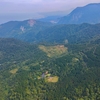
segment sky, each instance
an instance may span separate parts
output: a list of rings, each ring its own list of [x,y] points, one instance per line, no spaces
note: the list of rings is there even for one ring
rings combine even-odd
[[[77,7],[85,6],[86,5],[90,3],[100,3],[100,0],[0,0],[0,24],[4,23],[8,21],[22,20],[31,19],[37,19],[42,18],[48,16],[55,16],[59,15],[64,16],[68,14],[74,9]]]

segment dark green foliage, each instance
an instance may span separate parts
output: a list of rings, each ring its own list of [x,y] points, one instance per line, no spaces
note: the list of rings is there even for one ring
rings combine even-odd
[[[63,55],[53,58],[54,57],[50,58],[44,52],[39,49],[39,44],[30,44],[19,40],[4,38],[0,38],[0,100],[100,100],[100,47],[99,24],[95,25],[84,24],[80,25],[61,25],[50,28],[47,32],[47,33],[51,32],[48,35],[48,39],[45,32],[45,34],[39,33],[41,37],[37,37],[40,38],[43,42],[43,36],[47,38],[49,43],[44,42],[44,46],[57,45],[61,44],[68,48],[68,52]],[[46,79],[48,76],[46,76],[46,72],[51,75],[50,76],[51,77],[55,76],[59,77],[58,82],[52,83],[54,82],[46,82]],[[66,39],[64,35],[66,35],[66,36],[68,40],[69,38],[68,43],[66,43],[62,41]],[[69,32],[69,34],[63,34],[65,32]],[[57,34],[58,36],[57,40],[56,41],[56,36]],[[62,33],[62,34],[58,34],[58,33]],[[56,44],[53,40],[55,40]],[[56,33],[56,35],[55,34],[52,33]]]
[[[34,20],[30,19],[32,20],[18,21],[11,21],[0,25],[0,37],[9,38],[13,38],[11,37],[26,41],[31,42],[35,42],[36,40],[36,34],[42,30],[43,30],[51,26],[53,26],[53,24],[52,24],[48,22],[49,23],[43,22],[42,22]]]
[[[49,28],[45,30],[39,32],[36,37],[37,39],[37,41],[43,42],[62,43],[66,43],[66,39],[68,42],[69,43],[85,43],[92,39],[99,37],[100,37],[99,35],[100,33],[100,24],[93,25],[89,24],[84,24],[86,23],[78,25],[73,24],[69,25],[71,24],[67,25],[57,25]]]
[[[36,21],[36,20],[25,20],[27,21],[11,22],[10,22],[0,25],[0,37],[4,37],[4,38],[6,37],[13,38],[11,37],[15,38],[29,42],[38,43],[48,43],[46,42],[51,43],[67,43],[65,44],[70,43],[85,43],[95,38],[96,40],[99,37],[100,31],[100,24],[89,24],[85,23],[81,24],[72,24],[66,25],[68,24],[57,25],[49,23]],[[30,22],[32,21],[33,24],[29,24],[29,22]],[[97,42],[99,42],[99,38],[98,41],[94,41]]]

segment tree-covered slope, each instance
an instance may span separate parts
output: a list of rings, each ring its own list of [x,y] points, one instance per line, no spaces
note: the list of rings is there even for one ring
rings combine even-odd
[[[16,40],[11,38],[0,38],[0,100],[12,100],[16,99],[15,100],[19,99],[22,100],[26,98],[22,97],[21,97],[24,92],[24,88],[25,89],[27,88],[26,83],[26,82],[29,77],[30,73],[29,71],[32,69],[34,70],[34,72],[38,73],[38,69],[40,69],[39,63],[43,61],[43,60],[48,58],[45,53],[38,48],[38,45],[29,44],[21,41],[20,40]],[[16,95],[20,95],[20,97],[18,96],[18,98],[14,96],[14,97],[12,96],[16,94],[15,93],[17,93]],[[28,63],[31,66],[29,68]],[[14,90],[13,92],[14,94],[12,94],[12,90]],[[32,66],[34,66],[34,68],[31,67]],[[19,92],[23,92],[22,94]],[[25,94],[26,96],[26,91]],[[15,90],[16,92],[14,92]],[[25,74],[26,73],[28,74]]]
[[[96,24],[94,25],[83,23],[85,24],[75,25],[77,24],[62,25],[57,25],[49,28],[45,30],[38,33],[36,37],[38,39],[36,40],[42,42],[42,41],[46,42],[50,42],[54,43],[54,42],[58,43],[62,42],[63,43],[65,42],[66,44],[66,41],[70,43],[80,43],[84,42],[84,43],[90,40],[91,39],[95,38],[93,37],[98,37],[100,34],[100,24]]]
[[[42,22],[37,21],[33,20],[25,20],[27,21],[15,22],[10,22],[0,25],[0,37],[4,37],[4,38],[6,37],[13,38],[11,37],[15,38],[29,42],[39,43],[40,42],[50,42],[55,43],[53,42],[60,43],[65,43],[63,42],[69,43],[67,42],[72,43],[79,43],[86,42],[90,39],[94,39],[92,38],[99,36],[100,32],[100,24],[86,24],[88,23],[80,24],[68,24],[68,25],[66,24],[58,25]]]
[[[0,25],[0,37],[13,38],[11,37],[26,41],[31,42],[35,42],[36,38],[35,39],[36,34],[42,30],[43,30],[53,25],[50,23],[43,22],[31,19],[23,21],[11,21]]]
[[[83,44],[65,44],[59,43],[61,44],[54,44],[50,45],[46,44],[36,45],[25,43],[17,40],[11,39],[0,39],[0,52],[1,59],[0,57],[0,62],[3,61],[0,65],[0,99],[3,100],[99,100],[100,98],[100,77],[99,79],[100,73],[100,41],[99,43],[100,38],[94,38],[96,39],[92,39],[88,42]]]
[[[34,59],[37,58],[35,59],[39,58],[37,59],[42,58],[38,55],[40,54],[40,55],[44,52],[41,52],[37,45],[34,44],[34,45],[26,43],[27,42],[22,42],[22,41],[11,38],[0,38],[0,63],[8,62],[12,61],[10,62],[20,62],[24,60],[34,58]]]

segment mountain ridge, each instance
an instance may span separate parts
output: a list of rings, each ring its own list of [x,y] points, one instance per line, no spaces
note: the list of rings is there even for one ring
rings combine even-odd
[[[13,38],[24,40],[28,41],[26,40],[29,39],[28,42],[30,40],[31,41],[35,41],[35,36],[38,32],[47,28],[53,25],[54,24],[52,24],[48,22],[43,22],[31,19],[27,20],[21,21],[11,21],[0,25],[0,37]]]
[[[85,6],[81,7],[79,7],[75,8],[71,13],[66,16],[62,17],[58,23],[61,24],[76,24],[85,23],[89,23],[93,24],[98,23],[100,22],[100,3],[92,3]]]
[[[91,39],[95,36],[97,35],[98,36],[100,32],[100,23],[96,24],[90,24],[86,23],[80,24],[59,24],[57,25],[44,22],[39,22],[35,21],[35,22],[32,20],[26,20],[28,21],[14,22],[9,22],[2,25],[1,24],[0,31],[0,37],[5,38],[13,38],[28,42],[33,43],[48,42],[52,42],[52,43],[56,42],[57,43],[61,42],[64,43],[64,41],[68,41],[70,43],[74,43],[85,42],[89,39]],[[33,22],[31,23],[29,25],[29,22]],[[84,40],[83,38],[84,36]]]

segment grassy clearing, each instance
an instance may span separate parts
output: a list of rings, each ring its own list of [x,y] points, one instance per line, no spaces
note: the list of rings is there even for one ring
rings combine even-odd
[[[66,47],[63,46],[65,45],[61,45],[51,46],[46,46],[40,45],[39,48],[46,53],[48,57],[57,57],[63,54],[68,52],[68,48]]]
[[[15,74],[16,74],[16,73],[18,70],[18,68],[17,68],[10,70],[10,73]]]
[[[49,77],[45,79],[46,82],[50,82],[54,83],[58,82],[59,77],[57,76],[53,76],[55,77]]]
[[[26,66],[23,66],[22,69],[28,71],[30,70],[30,67]]]
[[[73,57],[72,62],[78,62],[80,60],[78,58],[74,58]]]

